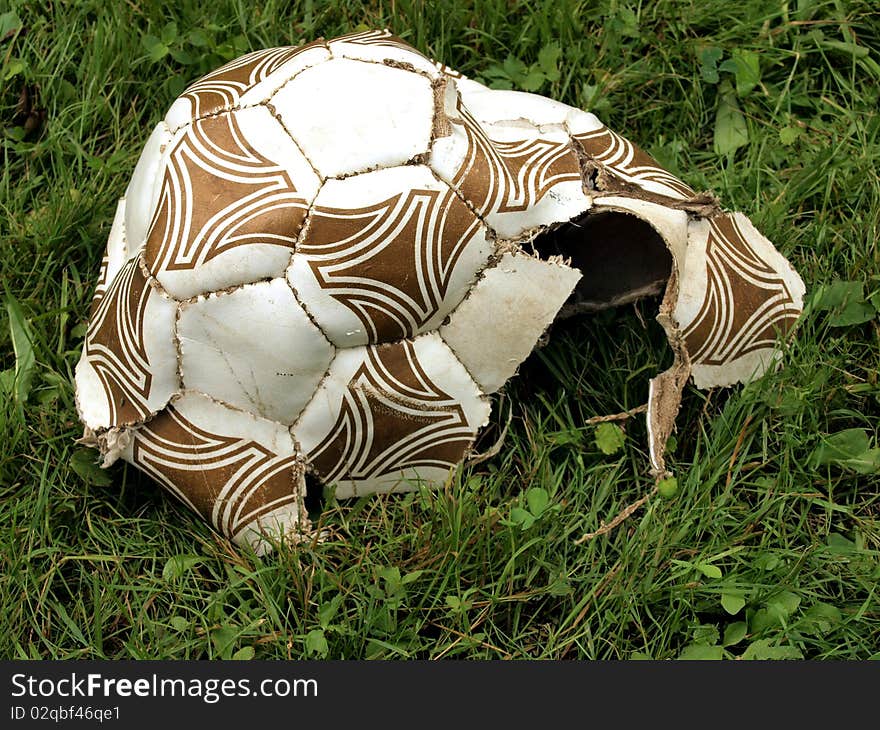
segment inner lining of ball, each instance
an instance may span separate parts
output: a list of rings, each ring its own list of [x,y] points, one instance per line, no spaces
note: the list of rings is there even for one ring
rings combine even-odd
[[[603,309],[633,301],[642,297],[661,293],[671,273],[672,257],[663,239],[652,226],[634,215],[613,211],[583,214],[584,215],[536,236],[532,244],[537,255],[544,259],[554,256],[562,256],[582,272],[582,277],[566,305],[567,314]]]
[[[323,481],[309,470],[305,474],[305,486],[304,505],[311,520],[316,521],[319,517],[325,505]]]

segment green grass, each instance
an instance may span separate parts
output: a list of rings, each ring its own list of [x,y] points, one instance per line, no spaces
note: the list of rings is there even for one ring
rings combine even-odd
[[[533,389],[514,381],[503,408],[513,408],[512,428],[500,455],[460,472],[443,491],[329,504],[320,520],[328,540],[259,559],[234,549],[137,471],[117,464],[104,480],[82,459],[71,383],[88,306],[114,209],[149,130],[185,83],[240,51],[350,32],[360,24],[389,27],[423,51],[477,77],[513,56],[530,67],[544,47],[560,44],[559,74],[538,80],[540,93],[595,111],[608,125],[634,139],[697,189],[713,189],[728,207],[743,210],[798,268],[812,294],[831,280],[862,282],[865,297],[878,290],[880,213],[880,19],[871,0],[764,2],[501,2],[267,2],[259,14],[244,2],[118,3],[33,3],[11,0],[24,28],[0,40],[4,163],[0,177],[0,260],[3,294],[17,302],[33,345],[33,368],[18,329],[19,369],[33,374],[26,404],[17,399],[9,310],[0,315],[0,370],[5,370],[0,430],[0,656],[57,658],[362,657],[664,658],[713,655],[864,659],[880,650],[880,477],[814,455],[828,437],[849,430],[876,447],[880,408],[878,319],[848,325],[831,303],[805,314],[780,371],[746,387],[707,393],[687,388],[671,459],[679,493],[653,499],[613,532],[576,546],[575,540],[650,490],[645,427],[639,417],[627,422],[623,450],[605,456],[584,420],[644,403],[648,379],[670,359],[648,302],[568,323],[526,366]],[[737,97],[749,142],[732,152],[716,152],[715,121],[720,96],[735,94],[734,57],[759,60],[760,81]],[[34,132],[25,133],[27,114],[15,109],[25,86],[32,96]],[[521,520],[530,503],[537,520]]]

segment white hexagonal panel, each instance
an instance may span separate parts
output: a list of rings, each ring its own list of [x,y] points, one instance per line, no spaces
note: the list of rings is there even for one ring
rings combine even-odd
[[[426,166],[408,165],[326,182],[317,196],[308,224],[287,276],[301,300],[332,342],[342,347],[390,341],[433,329],[460,303],[493,251],[483,224],[448,186],[436,178]]]
[[[204,118],[178,132],[165,155],[159,208],[154,218],[145,249],[145,263],[169,294],[179,299],[284,274],[306,214],[320,184],[315,172],[266,106],[257,106]]]
[[[581,277],[580,272],[570,267],[537,259],[527,255],[505,253],[497,264],[486,270],[465,301],[453,312],[448,323],[439,329],[440,334],[485,393],[494,393],[514,375],[521,362],[528,356],[543,333],[547,329]]]
[[[328,375],[292,431],[310,467],[323,482],[336,486],[336,497],[360,496],[375,492],[402,491],[417,488],[420,483],[436,486],[442,483],[471,446],[478,430],[487,423],[491,406],[449,348],[436,333],[429,333],[411,341],[339,350]]]
[[[203,77],[188,87],[172,105],[165,117],[165,122],[171,131],[175,132],[196,119],[241,107],[264,102],[283,84],[303,69],[329,58],[329,52],[321,40],[298,47],[289,46],[258,50],[233,60]]]
[[[125,231],[128,250],[132,255],[143,248],[158,202],[162,181],[161,167],[163,154],[173,137],[164,122],[159,122],[145,144],[126,191]]]
[[[427,152],[433,123],[433,93],[429,79],[418,73],[377,63],[356,61],[342,58],[331,60],[303,71],[273,96],[270,102],[285,126],[320,174],[325,177],[348,175],[377,168],[399,165]]]
[[[330,59],[330,53],[324,41],[316,41],[300,47],[283,63],[244,93],[239,102],[242,106],[266,102],[285,84],[306,69]]]
[[[510,90],[492,89],[465,77],[456,77],[455,84],[464,105],[473,117],[482,124],[492,124],[522,120],[535,127],[563,127],[572,135],[590,133],[605,127],[595,115],[538,94]]]
[[[409,67],[434,79],[440,77],[440,72],[433,62],[387,30],[369,30],[342,36],[329,41],[328,45],[334,57],[368,61],[405,68]]]
[[[244,286],[231,292],[202,297],[181,305],[178,326],[183,381],[186,388],[198,390],[230,404],[283,424],[292,424],[313,395],[333,356],[333,347],[308,317],[283,278]]]
[[[572,110],[569,106],[540,95],[519,91],[491,89],[472,81],[468,80],[456,84],[465,106],[475,119],[484,124],[494,124],[522,120],[533,126],[539,127],[550,125],[560,126],[565,124]]]

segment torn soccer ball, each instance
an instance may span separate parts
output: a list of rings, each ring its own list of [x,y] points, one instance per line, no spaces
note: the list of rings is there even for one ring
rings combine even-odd
[[[76,381],[77,404],[88,442],[100,447],[106,467],[120,456],[155,478],[227,537],[263,550],[268,536],[308,534],[309,522],[303,504],[307,471],[344,497],[440,484],[466,455],[490,414],[490,396],[502,388],[560,312],[596,309],[663,293],[658,315],[675,353],[674,366],[651,381],[648,421],[652,468],[663,474],[663,451],[688,377],[702,388],[744,381],[761,373],[778,357],[777,337],[791,328],[802,308],[803,283],[789,264],[743,215],[723,211],[711,195],[697,193],[591,114],[536,95],[489,89],[425,58],[389,33],[376,31],[247,54],[193,84],[178,98],[148,140],[112,224]]]

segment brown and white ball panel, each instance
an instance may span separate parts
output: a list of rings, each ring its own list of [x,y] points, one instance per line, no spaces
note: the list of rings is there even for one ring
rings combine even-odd
[[[338,180],[328,180],[319,192],[306,229],[288,272],[288,279],[304,305],[334,344],[345,347],[398,340],[435,328],[465,296],[494,250],[483,224],[445,182],[439,181],[426,165],[409,165],[379,170]]]
[[[525,92],[490,89],[468,78],[455,81],[464,105],[475,120],[488,131],[495,125],[507,126],[519,122],[530,124],[541,130],[565,130],[587,156],[610,168],[624,180],[634,183],[648,192],[678,199],[685,199],[695,196],[694,190],[660,166],[653,158],[627,139],[607,128],[592,114],[539,95]]]
[[[340,58],[328,61],[303,71],[270,98],[270,103],[292,137],[297,140],[305,155],[322,177],[329,178],[354,174],[378,168],[400,165],[428,152],[433,124],[434,98],[430,80],[421,74],[381,64]]]
[[[487,222],[501,237],[518,238],[526,231],[571,220],[586,212],[592,205],[591,197],[585,192],[579,161],[566,132],[559,130],[542,131],[528,125],[497,123],[483,128],[504,161],[509,174],[506,187],[507,191],[503,204],[485,217]]]
[[[329,58],[329,53],[324,42],[318,41],[299,47],[281,47],[258,50],[231,61],[193,83],[173,103],[165,117],[165,123],[173,133],[197,119],[233,109],[265,102],[276,90],[302,70]]]
[[[514,239],[531,230],[570,220],[590,209],[591,200],[584,190],[579,161],[566,131],[558,130],[541,131],[527,122],[482,126],[460,101],[454,115],[447,114],[452,133],[434,140],[428,163],[437,175],[457,191],[501,238]]]
[[[636,185],[648,193],[683,200],[694,197],[696,193],[692,188],[660,166],[656,160],[630,141],[602,125],[598,128],[581,131],[580,124],[576,125],[572,121],[572,138],[586,156],[607,167],[615,174],[625,181]]]
[[[433,62],[387,30],[369,30],[337,37],[327,43],[334,58],[346,58],[412,69],[433,79],[438,78],[442,75]]]
[[[683,334],[691,357],[694,382],[700,388],[723,386],[750,380],[759,375],[779,356],[777,341],[793,327],[803,308],[804,283],[788,262],[742,213],[726,213],[709,219],[698,219],[690,221],[686,262],[674,315]]]
[[[161,409],[178,389],[177,354],[173,335],[177,304],[154,287],[144,275],[136,259],[130,259],[111,283],[91,317],[82,354],[75,373],[78,406],[84,423],[93,431],[124,426],[139,422]]]
[[[128,259],[125,235],[125,199],[120,199],[117,203],[116,211],[106,245],[98,280],[91,304],[90,316],[93,316],[108,287],[112,282]]]
[[[148,139],[138,160],[125,194],[126,205],[125,220],[126,241],[129,255],[134,255],[144,247],[151,223],[157,207],[162,183],[162,171],[163,155],[173,136],[164,122],[159,122]]]
[[[283,275],[320,182],[307,160],[266,107],[258,106],[219,114],[195,121],[177,133],[163,158],[160,201],[149,231],[145,252],[145,264],[163,287],[175,298],[184,299],[207,292]]]
[[[155,479],[216,529],[239,544],[249,544],[260,551],[265,538],[296,532],[299,525],[307,522],[303,507],[304,487],[303,468],[288,430],[281,425],[220,404],[203,395],[188,392],[177,398],[155,417],[135,430],[122,457]]]
[[[565,303],[581,276],[578,270],[561,264],[551,263],[520,253],[505,253],[495,265],[485,271],[466,299],[457,307],[446,324],[439,329],[439,333],[486,395],[496,392],[512,377]]]
[[[184,387],[206,393],[215,398],[281,424],[292,425],[314,393],[333,357],[333,348],[321,331],[312,323],[283,278],[243,286],[228,293],[218,292],[181,304],[177,330],[181,357],[181,369]]]
[[[310,468],[327,484],[335,484],[337,497],[359,496],[376,492],[406,491],[424,484],[431,486],[441,485],[470,448],[479,429],[488,422],[491,405],[446,344],[435,332],[392,344],[339,350],[327,377],[292,430]]]

